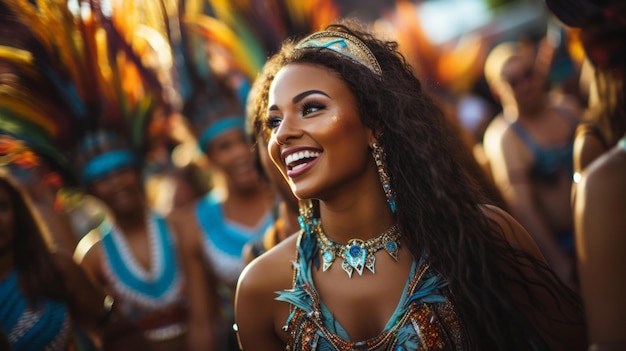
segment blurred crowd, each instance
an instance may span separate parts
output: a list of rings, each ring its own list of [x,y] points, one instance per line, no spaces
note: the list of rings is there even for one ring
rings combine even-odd
[[[0,350],[137,350],[237,350],[233,303],[240,273],[254,259],[300,229],[298,217],[308,200],[296,198],[267,155],[267,142],[256,118],[267,107],[250,105],[256,92],[250,89],[266,58],[278,50],[281,41],[290,36],[302,36],[350,14],[341,2],[171,0],[99,1],[30,1],[0,0],[0,324]],[[626,305],[623,301],[626,248],[626,158],[624,88],[626,12],[621,0],[533,1],[546,20],[544,28],[501,35],[490,26],[439,44],[430,39],[419,18],[420,2],[404,0],[386,6],[367,24],[384,38],[394,40],[424,86],[445,112],[451,137],[460,138],[465,169],[490,202],[506,210],[525,227],[559,279],[583,298],[590,343],[618,345],[614,349],[626,349]]]

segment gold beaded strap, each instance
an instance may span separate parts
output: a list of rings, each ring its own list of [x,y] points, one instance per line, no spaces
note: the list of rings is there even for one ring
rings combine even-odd
[[[350,59],[354,62],[362,65],[373,71],[376,75],[381,76],[382,72],[381,68],[376,58],[369,48],[358,38],[350,34],[344,32],[330,31],[321,31],[313,34],[303,39],[296,45],[296,49],[315,48],[324,48],[329,49],[341,55]]]

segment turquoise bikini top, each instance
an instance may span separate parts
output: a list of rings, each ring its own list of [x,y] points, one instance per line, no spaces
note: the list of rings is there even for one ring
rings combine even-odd
[[[564,146],[554,147],[545,147],[538,144],[526,129],[517,121],[511,124],[514,130],[530,150],[533,156],[533,164],[531,170],[531,174],[534,179],[548,184],[552,184],[558,180],[558,175],[564,171],[571,175],[573,168],[573,141]],[[572,130],[572,137],[574,135]]]

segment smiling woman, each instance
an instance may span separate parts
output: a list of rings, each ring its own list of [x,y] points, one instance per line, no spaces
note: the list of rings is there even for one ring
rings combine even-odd
[[[269,155],[299,199],[314,199],[312,207],[301,208],[301,231],[248,265],[237,284],[236,319],[243,350],[405,350],[428,349],[451,350],[584,350],[582,311],[577,297],[552,274],[531,238],[513,218],[498,208],[487,206],[458,160],[459,142],[447,128],[440,111],[428,97],[392,42],[380,41],[353,23],[334,25],[299,41],[287,40],[278,54],[270,59],[254,86],[259,88],[253,109],[264,112]]]

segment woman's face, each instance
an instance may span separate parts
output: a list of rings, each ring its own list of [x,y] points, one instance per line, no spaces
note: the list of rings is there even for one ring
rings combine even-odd
[[[533,62],[529,58],[521,57],[513,57],[506,62],[503,67],[501,73],[503,81],[507,83],[518,105],[524,106],[536,104],[538,100],[544,96],[545,92],[542,79],[533,66]]]
[[[273,130],[268,145],[270,156],[290,185],[297,198],[315,198],[322,199],[326,196],[331,196],[343,186],[362,176],[373,164],[368,144],[373,141],[371,130],[363,125],[359,117],[355,98],[347,86],[336,73],[326,68],[309,64],[290,64],[280,70],[270,86],[266,125]]]
[[[0,254],[11,249],[15,234],[15,213],[13,200],[5,184],[0,184]]]
[[[140,209],[143,210],[144,196],[142,184],[138,170],[132,167],[128,167],[112,172],[105,176],[93,182],[90,188],[92,194],[100,199],[116,214],[124,214],[133,213]]]
[[[254,155],[250,145],[245,136],[243,130],[237,128],[225,132],[214,138],[209,144],[207,148],[207,155],[212,165],[222,171],[226,176],[229,181],[239,189],[249,189],[255,187],[259,184],[260,178],[254,163]]]

